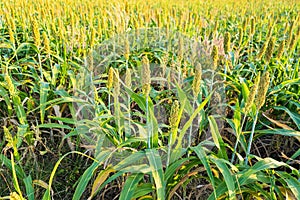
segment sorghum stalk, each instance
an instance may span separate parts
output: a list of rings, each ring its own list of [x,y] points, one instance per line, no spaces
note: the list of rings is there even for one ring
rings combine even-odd
[[[114,90],[113,89],[114,105],[114,109],[117,127],[119,135],[123,135],[121,133],[121,127],[120,110],[120,105],[119,101],[120,91],[120,87],[119,72],[118,70],[114,70],[113,86]]]
[[[131,135],[131,120],[130,122],[131,116],[131,108],[130,106],[131,102],[131,98],[129,93],[127,96],[127,103],[128,115],[128,119],[127,123],[125,127],[125,130],[126,134]],[[126,88],[127,86],[130,90],[132,86],[132,78],[131,69],[129,68],[126,69],[125,78],[125,82]]]
[[[246,153],[245,162],[246,166],[248,163],[248,161],[249,157],[248,159],[251,149],[251,147],[253,139],[255,128],[257,121],[258,116],[258,112],[259,110],[257,109],[255,114],[254,121],[252,125],[252,127],[249,140]]]
[[[255,96],[256,96],[260,81],[260,72],[259,72],[250,91],[249,95],[245,103],[244,112],[244,117],[241,125],[241,129],[242,129],[246,119],[247,115],[251,108],[254,102]],[[237,133],[237,139],[235,144],[234,149],[231,160],[231,163],[235,162],[234,161],[235,156],[239,140],[240,140],[240,133]]]
[[[108,91],[108,108],[110,111],[111,103],[111,90],[113,86],[114,76],[114,69],[111,67],[110,66],[108,73],[107,87]]]
[[[152,133],[150,128],[151,128],[149,112],[149,104],[148,100],[151,88],[151,77],[150,64],[148,58],[145,56],[143,56],[142,61],[142,71],[141,75],[142,87],[142,91],[146,99],[146,118],[148,138],[148,148],[150,149],[152,145],[152,143],[151,141],[153,137],[153,133]]]

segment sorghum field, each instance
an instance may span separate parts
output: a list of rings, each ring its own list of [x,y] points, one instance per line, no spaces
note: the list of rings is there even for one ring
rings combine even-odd
[[[172,199],[184,200],[189,199],[243,199],[247,200],[258,199],[300,199],[300,22],[300,0],[210,0],[206,1],[186,0],[110,0],[8,0],[0,2],[0,191],[0,199],[24,200],[79,199],[163,200]]]

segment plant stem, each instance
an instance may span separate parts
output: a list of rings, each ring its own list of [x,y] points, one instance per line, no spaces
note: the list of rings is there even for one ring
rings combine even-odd
[[[191,145],[192,133],[193,128],[193,124],[192,122],[189,132],[188,143],[188,147],[192,146]],[[196,97],[193,103],[193,107],[192,105],[193,109],[194,109],[196,101]]]
[[[231,163],[235,162],[234,161],[237,148],[240,138],[240,134],[242,133],[243,127],[244,124],[246,119],[247,114],[246,112],[242,122],[241,127],[241,133],[237,132],[236,135],[237,139],[235,144],[234,149],[231,160]]]
[[[247,149],[246,154],[245,163],[247,166],[248,162],[248,157],[250,153],[251,149],[251,147],[253,139],[255,128],[257,121],[258,115],[258,111],[257,109],[255,116],[254,121],[253,123],[251,132],[249,140]]]
[[[146,127],[148,135],[148,142],[147,146],[148,144],[148,149],[150,149],[152,145],[151,144],[151,132],[150,128],[149,124],[150,126],[149,113],[149,108],[148,95],[146,95]]]

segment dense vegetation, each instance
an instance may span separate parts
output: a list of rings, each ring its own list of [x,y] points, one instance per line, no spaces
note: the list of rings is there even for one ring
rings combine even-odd
[[[123,1],[85,0],[13,0],[0,2],[0,137],[0,199],[161,199],[300,199],[300,73],[299,69],[300,47],[300,3],[296,0],[207,1],[133,0]]]

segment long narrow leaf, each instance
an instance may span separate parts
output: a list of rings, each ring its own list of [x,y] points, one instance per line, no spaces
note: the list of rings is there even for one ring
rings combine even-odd
[[[48,95],[48,92],[50,88],[49,85],[49,83],[45,82],[41,82],[40,85],[40,111],[41,123],[44,123],[45,113],[46,104]]]
[[[131,200],[137,188],[137,186],[139,182],[143,177],[143,174],[133,174],[128,177],[127,178],[125,183],[122,189],[119,200]]]
[[[152,171],[152,176],[153,176],[156,187],[157,195],[157,199],[160,200],[164,200],[165,198],[165,184],[163,178],[163,168],[161,159],[159,154],[157,150],[153,149],[146,149],[146,155],[149,161],[150,167]]]
[[[23,179],[25,186],[27,196],[28,200],[34,200],[34,191],[32,179],[30,175],[28,176],[24,179]]]

